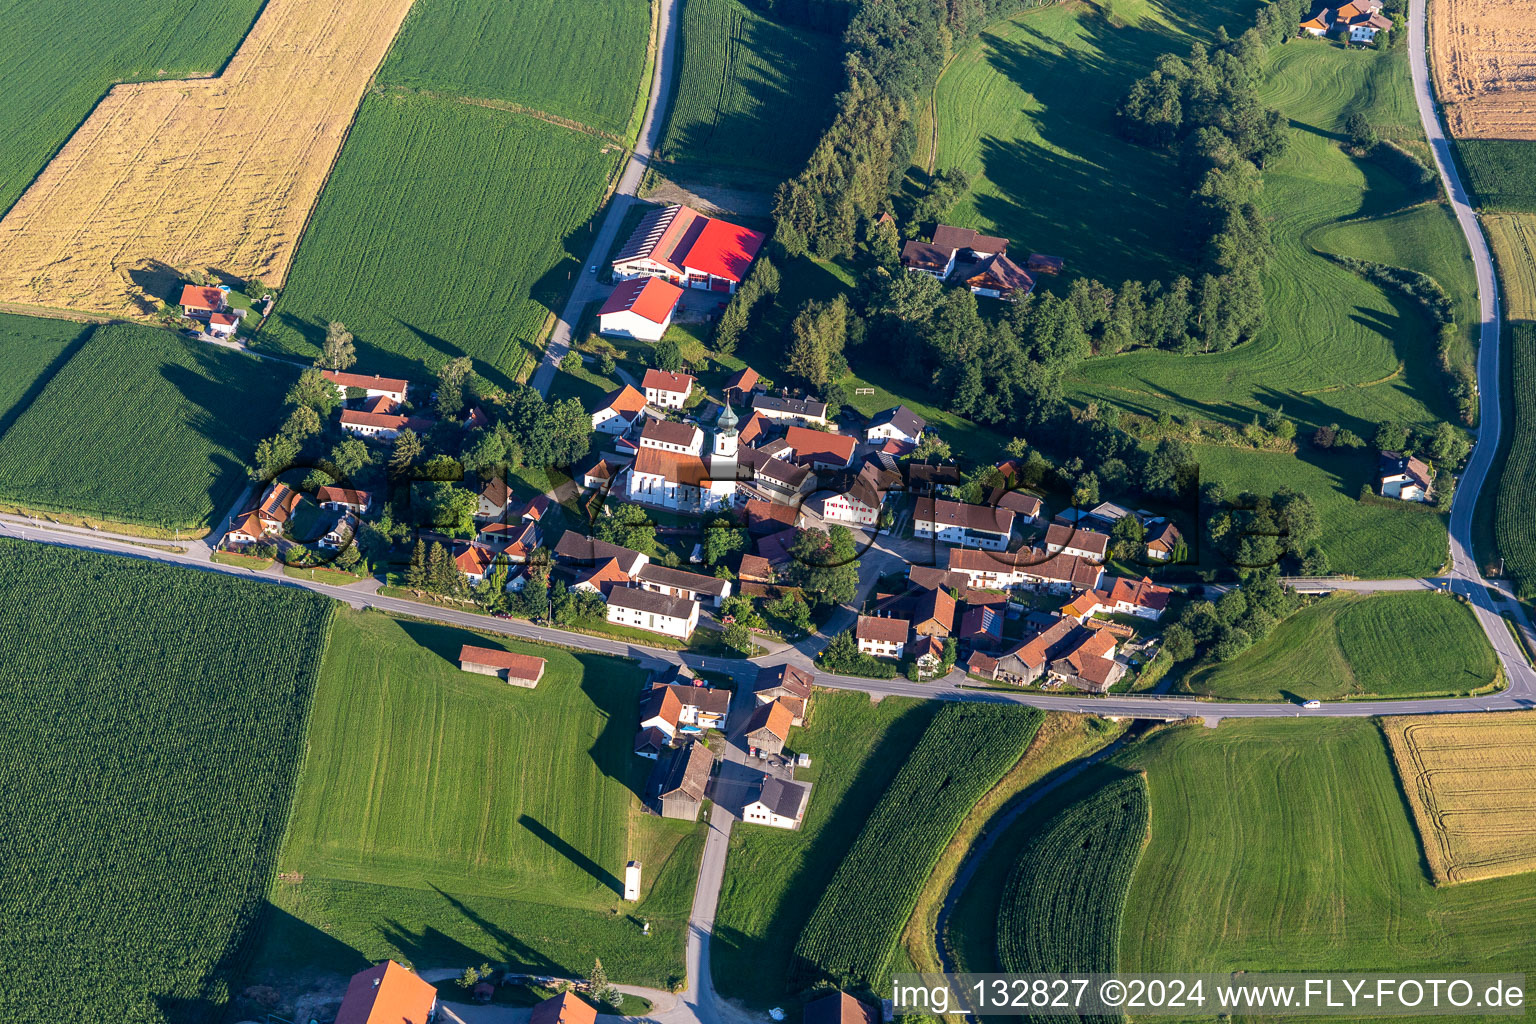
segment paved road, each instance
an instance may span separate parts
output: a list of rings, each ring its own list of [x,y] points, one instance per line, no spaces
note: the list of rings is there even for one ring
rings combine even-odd
[[[672,92],[677,52],[678,0],[660,0],[657,34],[660,41],[660,52],[656,61],[647,109],[635,148],[625,166],[587,260],[573,285],[571,294],[548,340],[544,358],[530,381],[536,389],[547,395],[560,361],[569,350],[574,327],[589,302],[605,297],[610,289],[598,281],[596,272],[606,260],[627,212],[636,201],[636,195],[665,126],[664,109]]]

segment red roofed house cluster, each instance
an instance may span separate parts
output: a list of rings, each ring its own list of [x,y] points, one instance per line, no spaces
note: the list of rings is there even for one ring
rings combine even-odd
[[[658,277],[685,287],[733,294],[742,281],[765,239],[764,234],[704,215],[686,206],[671,205],[646,214],[612,264],[613,276],[620,280],[644,277]]]
[[[981,235],[976,230],[940,225],[935,230],[932,242],[908,241],[902,249],[901,260],[905,270],[927,274],[944,282],[963,283],[975,294],[1014,302],[1032,292],[1035,282],[1031,274],[1007,257],[1007,239]],[[1041,266],[1050,265],[1059,271],[1059,262],[1043,256],[1031,257]]]

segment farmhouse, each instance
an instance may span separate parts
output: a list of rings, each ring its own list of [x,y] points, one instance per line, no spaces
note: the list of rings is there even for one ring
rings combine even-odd
[[[734,400],[741,404],[747,402],[748,398],[758,387],[760,380],[759,374],[749,366],[745,366],[724,381],[722,388],[723,397],[728,402]]]
[[[338,417],[341,430],[361,437],[391,440],[397,437],[402,430],[409,429],[419,434],[429,430],[434,422],[428,418],[389,413],[380,413],[343,409]]]
[[[1164,561],[1171,559],[1175,551],[1183,542],[1182,533],[1170,522],[1165,522],[1150,533],[1145,545],[1147,558],[1155,560]]]
[[[1433,492],[1432,477],[1428,466],[1416,458],[1392,451],[1381,451],[1378,466],[1381,496],[1398,498],[1405,501],[1426,502],[1432,500]]]
[[[996,608],[986,605],[969,606],[961,617],[959,626],[955,633],[957,639],[988,647],[1002,639],[1003,617]]]
[[[1160,618],[1166,609],[1173,593],[1171,589],[1152,583],[1148,577],[1139,579],[1113,578],[1107,591],[1087,590],[1080,594],[1062,609],[1062,614],[1082,621],[1099,612],[1131,615],[1155,621]]]
[[[675,569],[647,561],[633,576],[643,589],[674,597],[681,597],[701,602],[708,599],[717,609],[731,593],[731,581],[724,579]]]
[[[675,735],[681,722],[682,706],[676,694],[669,688],[661,685],[642,694],[638,711],[639,725],[636,741],[636,753],[642,756],[655,756],[644,753],[641,748],[642,743],[652,732],[660,732],[668,744]]]
[[[969,670],[985,677],[1018,685],[1026,685],[1034,682],[1042,676],[1051,660],[1063,654],[1069,647],[1070,637],[1080,626],[1072,619],[1058,619],[1043,631],[1024,643],[1018,645],[994,659],[972,657]]]
[[[504,514],[512,498],[512,492],[504,476],[497,475],[484,482],[477,496],[475,518],[497,518]]]
[[[766,238],[763,234],[701,214],[689,207],[674,204],[649,213],[641,220],[612,265],[613,276],[621,281],[642,277],[658,277],[686,287],[734,294]]]
[[[911,624],[913,632],[918,635],[942,638],[949,636],[954,627],[957,601],[947,591],[939,589],[926,590],[916,598],[911,615]]]
[[[862,653],[878,657],[901,658],[910,632],[909,620],[889,617],[860,615],[856,624],[855,633],[858,650]]]
[[[881,1016],[876,1010],[842,991],[838,991],[806,1003],[803,1012],[803,1024],[880,1024]]]
[[[753,690],[756,701],[761,705],[778,701],[788,708],[792,716],[792,726],[802,726],[809,707],[814,679],[811,673],[790,665],[759,668]]]
[[[775,754],[782,752],[793,722],[793,713],[783,702],[776,700],[756,707],[744,727],[743,736],[751,752],[764,751]]]
[[[357,517],[349,511],[342,511],[329,528],[315,543],[323,549],[338,551],[349,543],[356,534],[359,524]]]
[[[866,440],[873,443],[882,440],[892,439],[914,445],[920,442],[927,422],[903,405],[876,415],[868,424],[865,431]]]
[[[1087,630],[1077,629],[1069,638],[1063,650],[1049,662],[1050,675],[1076,688],[1092,692],[1105,692],[1125,674],[1126,666],[1115,657],[1116,641],[1108,630]]]
[[[1066,554],[1101,562],[1106,555],[1110,538],[1108,535],[1059,523],[1053,523],[1048,527],[1044,540],[1046,554]]]
[[[540,1002],[531,1011],[528,1024],[595,1024],[597,1010],[573,992],[568,991]]]
[[[591,425],[593,430],[614,435],[622,435],[628,432],[635,421],[645,415],[647,401],[645,395],[628,384],[608,394],[602,402],[591,412]]]
[[[265,534],[279,533],[290,518],[302,499],[301,495],[287,485],[280,482],[274,482],[268,487],[255,511]]]
[[[901,256],[903,267],[908,270],[926,273],[943,281],[949,277],[959,262],[974,263],[982,261],[995,254],[1006,253],[1007,241],[1001,238],[981,235],[973,229],[965,229],[939,224],[935,230],[932,243],[910,241],[905,244]]]
[[[917,501],[913,518],[913,535],[920,538],[935,538],[943,542],[968,547],[1002,551],[1007,548],[1013,525],[1014,513],[1008,510],[926,497]]]
[[[328,485],[318,488],[316,498],[321,507],[329,509],[348,510],[365,515],[371,507],[371,495],[364,491]]]
[[[204,319],[227,309],[227,293],[218,287],[207,286],[185,285],[182,291],[179,303],[187,316]]]
[[[872,465],[865,465],[856,476],[844,474],[838,479],[831,481],[823,488],[824,496],[819,499],[817,511],[825,521],[868,526],[876,526],[884,499],[879,484],[879,471]]]
[[[335,1024],[428,1024],[437,1009],[437,992],[434,987],[398,963],[390,960],[353,975],[335,1017]]]
[[[988,257],[980,263],[959,269],[964,281],[972,293],[986,297],[1012,301],[1016,301],[1031,292],[1036,284],[1033,277],[1003,254],[999,253]]]
[[[1354,43],[1373,43],[1380,32],[1390,30],[1393,22],[1381,14],[1382,4],[1377,0],[1350,0],[1335,10],[1325,6],[1318,9],[1300,24],[1300,32],[1319,37],[1334,32]]]
[[[969,579],[970,586],[982,589],[1004,589],[1020,587],[1063,593],[1076,589],[1096,589],[1102,576],[1101,566],[1075,555],[1061,554],[1050,556],[1040,549],[1026,549],[1014,552],[990,552],[957,548],[950,551],[948,566],[950,571],[962,573]]]
[[[699,604],[691,599],[671,596],[637,587],[615,587],[608,592],[607,621],[685,640],[697,626],[699,615]]]
[[[1027,491],[1000,487],[995,487],[986,499],[986,504],[999,509],[1006,509],[1015,513],[1016,517],[1031,525],[1038,523],[1042,517],[1043,503],[1039,497]]]
[[[497,551],[477,543],[470,543],[455,547],[454,559],[457,569],[464,574],[471,584],[478,584],[483,581],[494,565],[497,557]]]
[[[703,445],[703,432],[695,423],[663,420],[647,420],[642,429],[639,442],[639,447],[697,456],[701,454]]]
[[[686,732],[696,732],[702,729],[724,729],[728,715],[732,691],[699,685],[685,685],[673,683],[658,682],[653,685],[651,693],[663,688],[669,689],[677,701],[679,710],[676,719],[671,723],[675,727],[680,727]]]
[[[809,793],[808,787],[770,775],[764,777],[756,797],[744,806],[742,816],[744,822],[756,823],[784,829],[797,829],[802,822]]]
[[[653,806],[663,818],[697,821],[702,805],[713,765],[713,756],[702,743],[689,742],[673,753],[669,759],[658,764],[647,787]]]
[[[652,277],[621,281],[599,310],[599,333],[606,336],[624,337],[653,342],[661,340],[670,324],[684,290],[663,279]]]
[[[341,397],[345,398],[347,389],[354,388],[363,391],[368,398],[383,397],[396,404],[405,402],[407,384],[406,380],[328,370],[322,372],[323,378],[332,383]]]
[[[826,403],[809,398],[801,399],[763,394],[753,396],[752,408],[756,413],[773,422],[798,424],[802,426],[828,425]]]
[[[514,562],[525,562],[540,545],[541,537],[537,522],[525,519],[512,522],[492,522],[481,527],[477,534],[477,541],[498,551]]]
[[[646,401],[660,409],[682,409],[687,400],[696,379],[690,375],[670,372],[652,368],[647,370],[642,381],[642,385]]]
[[[813,429],[792,424],[786,431],[785,441],[792,450],[800,464],[811,468],[844,469],[851,464],[856,446],[855,438]]]
[[[546,659],[518,653],[469,645],[463,645],[459,654],[459,663],[462,671],[495,676],[505,680],[515,686],[533,689],[542,678],[546,667]]]
[[[566,566],[596,567],[613,562],[624,575],[631,576],[649,561],[649,557],[642,553],[580,534],[574,530],[569,530],[562,534],[554,550],[556,560]]]

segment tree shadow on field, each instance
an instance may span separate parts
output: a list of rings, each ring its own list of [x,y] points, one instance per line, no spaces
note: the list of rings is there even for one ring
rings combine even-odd
[[[497,945],[496,950],[504,960],[517,967],[530,968],[539,972],[580,974],[582,969],[552,960],[518,938],[506,928],[487,919],[461,901],[434,885],[432,889],[455,911]]]
[[[556,852],[596,880],[617,895],[622,891],[617,877],[535,818],[527,814],[520,814],[517,822]]]
[[[1443,881],[1436,878],[1425,852],[1427,842],[1432,841],[1431,837],[1424,836],[1420,830],[1420,823],[1405,788],[1405,783],[1382,724],[1378,718],[1376,734],[1384,755],[1390,767],[1395,789],[1401,802],[1403,815],[1409,823],[1418,841],[1417,848],[1419,865],[1426,881],[1433,885],[1439,885]]]
[[[597,769],[605,776],[621,783],[639,798],[643,798],[646,773],[634,762],[639,760],[633,754],[633,740],[638,724],[638,702],[642,692],[639,686],[633,688],[616,686],[612,661],[601,656],[576,655],[582,666],[581,688],[605,719],[600,733],[588,751]]]
[[[410,620],[395,620],[401,630],[423,649],[430,651],[457,669],[459,651],[464,644],[488,647],[499,646],[494,639],[454,627]]]

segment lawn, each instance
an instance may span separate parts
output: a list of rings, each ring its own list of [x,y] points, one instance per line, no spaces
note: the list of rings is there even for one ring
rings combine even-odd
[[[681,72],[658,156],[673,164],[702,165],[718,172],[756,171],[780,181],[800,171],[830,117],[831,99],[842,86],[841,46],[837,36],[784,26],[735,0],[684,0],[680,37]]]
[[[1234,497],[1242,488],[1267,495],[1286,485],[1309,496],[1316,507],[1321,528],[1319,542],[1334,572],[1372,578],[1434,575],[1449,557],[1445,516],[1427,505],[1372,496],[1360,498],[1362,487],[1375,485],[1376,455],[1371,449],[1319,451],[1305,442],[1296,455],[1208,445],[1195,447],[1202,482],[1220,481]],[[1202,561],[1214,568],[1215,556],[1202,550]]]
[[[733,830],[711,948],[714,983],[721,994],[754,1007],[783,1005],[788,986],[792,950],[819,899],[867,818],[937,709],[934,702],[889,698],[873,704],[864,693],[816,691],[808,725],[794,734],[794,750],[812,754],[812,768],[798,770],[797,777],[815,784],[802,830],[791,832],[743,825]]]
[[[1530,875],[1440,888],[1432,885],[1380,728],[1370,719],[1284,720],[1226,720],[1214,731],[1193,725],[1165,728],[1116,755],[1117,764],[1146,771],[1151,797],[1150,842],[1143,852],[1127,903],[1120,940],[1119,970],[1128,972],[1233,970],[1433,972],[1435,978],[1459,971],[1526,971],[1532,967],[1529,937],[1536,928],[1536,890]]]
[[[698,827],[642,816],[637,797],[651,763],[632,756],[635,706],[645,675],[631,662],[488,637],[463,630],[343,610],[321,674],[309,738],[309,755],[281,862],[284,880],[273,901],[296,921],[279,916],[257,962],[258,976],[294,958],[290,945],[309,926],[368,959],[405,954],[420,966],[461,966],[473,959],[583,973],[599,955],[617,981],[662,985],[681,972],[682,936],[700,851]],[[503,647],[547,658],[546,677],[531,691],[457,669],[457,652],[462,644]],[[620,902],[622,870],[631,857],[643,860],[649,890],[638,908]],[[652,936],[640,938],[640,919],[651,920]],[[326,966],[345,971],[345,957],[337,956]]]
[[[89,331],[88,327],[74,322],[26,317],[0,313],[0,409],[0,435],[2,435],[38,394],[53,374],[70,356]]]
[[[299,590],[282,594],[270,587],[149,562],[3,540],[0,563],[8,594],[0,620],[0,811],[7,825],[0,853],[0,958],[7,980],[0,988],[0,1019],[36,1021],[41,1006],[67,1007],[67,1019],[85,1024],[142,1024],[217,1019],[233,988],[230,975],[267,894],[301,757],[305,725],[333,602]]]
[[[1275,701],[1279,700],[1430,696],[1466,693],[1491,684],[1498,676],[1497,659],[1469,607],[1445,594],[1419,591],[1368,595],[1336,594],[1306,608],[1281,623],[1269,637],[1229,662],[1200,666],[1184,675],[1174,689],[1222,699]]]
[[[579,5],[548,0],[417,0],[378,76],[379,82],[451,96],[511,103],[565,118],[617,135],[625,133],[640,94],[645,66],[651,18],[649,0],[584,0]]]
[[[342,320],[356,335],[361,370],[417,376],[465,353],[477,360],[477,368],[502,384],[533,367],[548,312],[562,305],[588,240],[592,219],[619,154],[614,144],[527,116],[453,101],[397,92],[371,95],[363,106],[299,250],[289,286],[259,339],[260,345],[308,358],[317,352],[328,320]]]
[[[48,512],[73,514],[167,532],[204,530],[225,513],[247,482],[243,470],[260,438],[271,433],[280,421],[283,396],[298,369],[183,338],[165,330],[121,324],[98,328],[51,377],[0,438],[0,502]]]
[[[262,0],[167,0],[149,4],[134,0],[110,0],[61,6],[54,0],[15,0],[0,10],[0,76],[6,83],[6,104],[0,114],[0,212],[7,211],[112,85],[122,82],[182,78],[219,72],[237,48],[263,5]]]

